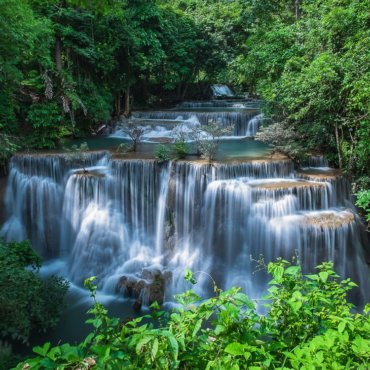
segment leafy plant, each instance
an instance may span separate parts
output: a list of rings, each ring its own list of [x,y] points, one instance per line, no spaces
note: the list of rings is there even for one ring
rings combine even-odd
[[[128,152],[130,150],[130,146],[126,143],[122,143],[118,145],[116,149],[116,153],[120,154],[124,154]]]
[[[52,277],[44,280],[38,275],[38,271],[41,265],[41,260],[31,247],[28,241],[18,243],[14,242],[8,243],[0,240],[0,334],[1,338],[6,339],[19,340],[27,342],[32,331],[44,331],[56,325],[63,310],[63,298],[68,288],[68,283],[63,279],[56,277]]]
[[[171,154],[169,150],[165,145],[161,144],[157,146],[156,145],[155,153],[157,160],[161,163],[168,161],[171,159]]]
[[[172,146],[173,156],[173,158],[177,160],[179,159],[183,159],[186,157],[187,153],[187,145],[184,139],[182,138],[176,140],[175,141]]]
[[[357,206],[363,210],[364,210],[364,213],[366,221],[370,224],[370,190],[362,190],[364,191],[357,192],[356,195],[356,206]]]
[[[272,277],[268,294],[264,299],[267,312],[262,314],[257,313],[256,304],[236,287],[223,292],[214,285],[214,297],[204,300],[191,290],[176,296],[178,305],[170,314],[158,310],[158,305],[153,305],[151,315],[123,321],[108,316],[107,311],[96,299],[96,288],[93,277],[85,282],[95,303],[88,313],[93,317],[87,321],[95,327],[83,342],[75,346],[67,344],[53,347],[48,343],[33,349],[37,356],[19,364],[16,369],[56,368],[139,369],[262,369],[266,368],[307,369],[321,368],[334,369],[366,369],[370,362],[370,305],[366,306],[363,313],[352,313],[353,305],[346,300],[347,293],[356,286],[349,278],[341,281],[329,261],[318,266],[316,274],[302,275],[300,266],[291,264],[282,259],[266,266]],[[196,284],[196,274],[187,269],[185,278],[191,284]]]

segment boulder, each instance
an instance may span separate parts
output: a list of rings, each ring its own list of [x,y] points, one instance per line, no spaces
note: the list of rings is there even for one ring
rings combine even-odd
[[[141,304],[150,305],[155,302],[162,304],[164,301],[166,284],[170,282],[172,278],[172,273],[166,270],[162,271],[158,269],[143,269],[141,272],[135,275],[124,275],[119,279],[117,287],[126,297],[134,298],[137,300],[135,304],[136,309],[140,308]]]

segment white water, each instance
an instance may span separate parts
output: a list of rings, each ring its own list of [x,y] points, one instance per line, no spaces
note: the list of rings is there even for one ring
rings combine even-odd
[[[230,87],[226,85],[217,84],[211,86],[213,92],[213,96],[216,97],[230,97],[234,96],[234,94]]]
[[[7,206],[8,220],[1,231],[8,240],[30,238],[34,246],[44,255],[64,261],[62,271],[78,286],[89,276],[97,276],[102,290],[107,294],[114,294],[119,277],[124,276],[139,277],[143,269],[172,271],[172,279],[166,285],[166,298],[173,301],[173,295],[186,289],[183,278],[185,268],[206,272],[215,278],[220,287],[228,287],[234,284],[241,285],[251,297],[258,298],[264,291],[267,279],[264,274],[254,274],[255,264],[250,260],[263,255],[266,262],[282,257],[287,258],[298,255],[306,271],[312,270],[315,264],[327,260],[333,260],[338,271],[360,283],[362,299],[369,296],[368,270],[361,247],[361,227],[349,201],[348,184],[341,176],[328,179],[305,179],[304,175],[296,174],[290,161],[262,161],[238,163],[225,163],[175,162],[162,166],[152,160],[112,160],[107,153],[94,153],[84,159],[87,174],[83,172],[80,159],[57,155],[19,155],[12,159],[7,194]],[[200,293],[207,294],[211,286],[209,278],[201,272],[197,288]],[[331,217],[336,223],[327,225],[319,220]]]
[[[134,112],[132,122],[136,123],[137,127],[143,130],[142,142],[154,142],[164,138],[171,140],[181,137],[188,141],[192,141],[192,134],[195,129],[199,129],[202,125],[206,125],[210,122],[215,122],[222,127],[228,127],[230,130],[230,134],[224,138],[247,137],[254,137],[263,122],[263,115],[250,110],[244,110],[240,111],[194,112],[159,111],[141,112]],[[129,135],[125,131],[123,127],[119,124],[114,133],[109,136],[113,138],[120,138],[129,139]]]

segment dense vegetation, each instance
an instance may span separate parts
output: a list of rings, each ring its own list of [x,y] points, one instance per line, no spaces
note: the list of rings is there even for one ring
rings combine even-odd
[[[18,149],[50,149],[58,147],[63,137],[85,137],[97,132],[102,125],[122,115],[129,116],[133,105],[151,107],[173,103],[194,96],[203,96],[209,83],[231,83],[236,90],[265,100],[266,125],[257,136],[272,143],[279,149],[300,162],[307,153],[323,153],[353,179],[353,191],[358,193],[357,204],[370,220],[370,0],[28,0],[1,0],[0,13],[0,173],[5,172],[7,159]],[[35,350],[39,357],[28,361],[32,368],[88,368],[96,363],[98,368],[285,368],[365,368],[369,367],[369,313],[353,314],[345,296],[352,283],[347,280],[339,283],[330,263],[319,266],[319,274],[303,277],[299,268],[281,261],[268,267],[273,276],[266,315],[257,314],[254,303],[236,289],[224,292],[215,289],[216,296],[203,302],[190,291],[177,297],[182,308],[168,316],[155,310],[156,328],[137,319],[124,324],[107,316],[104,308],[97,301],[92,309],[94,330],[79,346],[64,345],[53,348],[48,344]],[[35,327],[42,330],[54,325],[59,314],[66,283],[59,279],[42,281],[37,274],[40,261],[26,243],[17,244],[0,242],[0,325],[2,337],[27,341]],[[184,157],[184,142],[179,141],[170,154],[164,146],[158,148],[157,157],[161,160]],[[215,142],[200,143],[209,160],[214,156]]]
[[[155,91],[160,96],[171,90],[178,100],[185,95],[188,83],[216,77],[216,72],[226,68],[227,54],[232,52],[224,49],[224,44],[233,41],[231,31],[240,10],[240,3],[235,1],[236,12],[225,3],[220,11],[232,24],[228,30],[221,20],[208,14],[209,8],[202,9],[201,14],[207,15],[209,24],[204,24],[200,14],[196,19],[183,8],[183,4],[173,4],[167,1],[145,0],[98,1],[20,0],[3,0],[0,12],[0,97],[0,119],[2,159],[16,148],[10,144],[21,144],[17,138],[21,133],[28,139],[23,145],[33,148],[54,148],[62,136],[69,135],[77,136],[89,134],[101,124],[122,113],[129,114],[131,98],[151,104],[158,99],[151,91]],[[135,89],[141,93],[131,92]],[[219,53],[221,47],[224,51]]]
[[[157,105],[170,96],[173,102],[188,96],[189,85],[216,82],[232,83],[240,89],[261,97],[267,102],[266,111],[276,124],[272,132],[286,132],[281,137],[280,148],[297,159],[306,151],[319,151],[327,154],[330,160],[356,178],[356,191],[369,189],[370,130],[369,101],[370,65],[369,0],[268,0],[263,2],[251,0],[120,0],[116,1],[40,0],[3,0],[0,12],[0,161],[6,159],[17,147],[52,148],[66,135],[78,136],[89,135],[103,123],[123,113],[129,114],[132,101],[137,104]]]
[[[268,272],[273,276],[265,301],[266,315],[256,312],[256,304],[236,288],[222,292],[214,285],[215,296],[204,301],[191,290],[177,296],[178,306],[171,314],[159,311],[157,306],[150,317],[157,324],[143,323],[144,317],[122,322],[118,319],[107,317],[107,311],[95,298],[95,287],[92,279],[85,281],[95,302],[89,313],[93,317],[87,321],[95,328],[83,342],[75,346],[64,344],[53,347],[48,343],[33,349],[37,356],[18,365],[17,369],[176,369],[318,369],[367,369],[370,363],[370,325],[369,306],[365,307],[364,314],[351,312],[352,306],[346,299],[347,292],[357,285],[348,279],[339,281],[331,263],[324,263],[317,267],[319,273],[303,276],[300,267],[283,260],[268,264]],[[192,283],[197,283],[192,273],[188,270],[186,278]]]
[[[18,341],[28,342],[32,333],[36,331],[45,331],[56,325],[64,308],[63,299],[68,287],[68,283],[64,280],[57,277],[53,277],[46,279],[41,279],[38,273],[41,263],[39,256],[35,253],[27,241],[19,243],[5,243],[0,238],[0,368],[6,368],[4,362],[8,356],[11,356],[11,347],[7,352],[3,347],[5,343],[11,344]]]
[[[285,134],[280,144],[286,143],[287,151],[296,155],[303,150],[322,151],[327,153],[329,159],[345,170],[349,175],[356,174],[360,187],[369,187],[370,145],[370,91],[368,87],[370,83],[370,4],[368,0],[330,0],[326,1],[265,1],[263,7],[257,7],[253,31],[246,41],[244,53],[234,60],[234,78],[262,96],[267,103],[267,110],[274,121],[278,122],[274,131],[279,131],[280,125]]]

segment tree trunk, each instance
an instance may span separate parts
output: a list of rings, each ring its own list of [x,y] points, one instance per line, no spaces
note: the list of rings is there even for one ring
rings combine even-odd
[[[130,87],[129,85],[126,89],[125,94],[125,106],[124,115],[127,119],[130,115]]]
[[[338,128],[338,124],[336,122],[335,125],[335,133],[336,143],[338,155],[339,168],[342,169],[343,166],[341,152],[340,148],[340,144]]]
[[[61,38],[58,36],[57,35],[55,42],[55,49],[54,53],[56,68],[59,73],[62,69],[62,61],[61,52],[62,48],[61,43]]]
[[[121,113],[121,95],[119,92],[116,96],[115,101],[115,113],[118,119],[120,117]]]
[[[184,86],[181,96],[181,97],[182,102],[185,98],[187,93],[188,88],[188,84],[184,84]]]
[[[299,20],[300,18],[301,13],[300,10],[300,0],[295,0],[295,14],[296,20]]]

